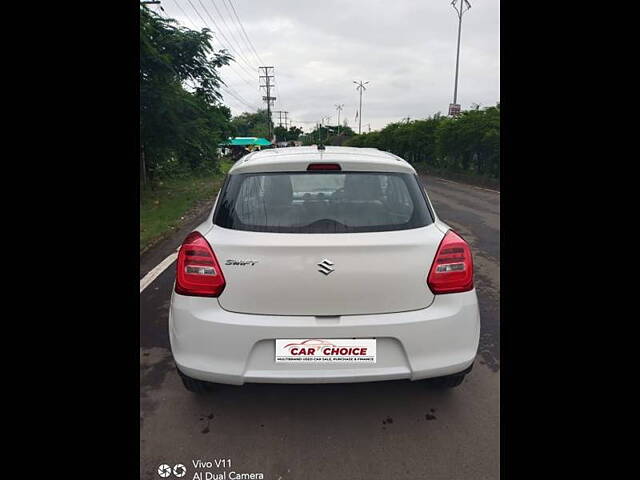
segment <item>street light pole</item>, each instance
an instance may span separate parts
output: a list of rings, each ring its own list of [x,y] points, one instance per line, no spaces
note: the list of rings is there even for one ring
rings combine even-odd
[[[359,90],[360,94],[359,118],[359,132],[357,133],[361,134],[362,118],[362,91],[367,89],[363,86],[369,83],[368,81],[363,83],[362,81],[358,82],[354,81],[355,82],[352,82],[359,86],[357,86],[357,90]]]
[[[338,137],[340,134],[340,113],[342,110],[344,106],[344,104],[339,104],[335,106],[338,112],[338,121],[337,119],[338,127]]]
[[[468,0],[460,0],[460,8],[456,4],[457,0],[453,0],[451,4],[456,11],[459,19],[458,31],[456,63],[455,78],[454,88],[453,103],[454,107],[457,103],[458,79],[459,75],[459,63],[460,51],[461,33],[462,17],[471,7],[471,6]]]

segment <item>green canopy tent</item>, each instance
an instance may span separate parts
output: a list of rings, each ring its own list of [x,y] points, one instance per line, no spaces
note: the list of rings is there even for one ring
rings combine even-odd
[[[268,140],[264,138],[254,137],[234,137],[236,138],[231,138],[226,141],[221,143],[220,146],[240,146],[244,147],[251,146],[258,146],[263,147],[273,145]]]
[[[220,147],[224,149],[229,149],[231,154],[232,158],[237,159],[249,152],[266,148],[270,148],[274,145],[266,139],[258,137],[237,137],[233,138],[230,138],[226,141],[219,144]]]

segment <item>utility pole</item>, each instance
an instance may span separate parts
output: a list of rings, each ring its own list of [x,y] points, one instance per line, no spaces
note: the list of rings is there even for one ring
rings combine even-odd
[[[264,84],[260,83],[260,88],[265,88],[267,94],[263,98],[267,105],[269,135],[270,143],[273,139],[272,125],[271,112],[271,108],[272,102],[276,101],[276,97],[271,97],[271,88],[275,86],[271,81],[274,77],[273,72],[274,66],[262,66],[258,68],[264,70],[264,75],[259,75],[259,79],[264,79]]]
[[[279,116],[279,126],[282,127],[282,111],[275,111],[272,113],[280,115]]]
[[[362,81],[358,82],[354,81],[355,84],[358,85],[356,88],[360,92],[360,96],[359,117],[359,132],[357,133],[361,134],[362,118],[362,91],[367,89],[363,86],[369,83],[368,81],[363,83]]]
[[[338,112],[338,117],[337,121],[338,129],[338,135],[340,135],[340,114],[344,106],[344,104],[339,104],[335,105],[336,109]]]
[[[289,129],[287,117],[288,113],[288,111],[284,111],[285,120],[284,124],[285,122],[285,129]]]
[[[458,30],[457,47],[456,64],[454,88],[453,103],[449,107],[449,115],[454,116],[460,113],[460,106],[457,102],[458,79],[459,73],[459,65],[460,49],[461,33],[462,17],[471,7],[471,6],[468,0],[459,0],[460,4],[459,8],[456,4],[458,0],[453,0],[451,3],[457,14],[459,21]]]

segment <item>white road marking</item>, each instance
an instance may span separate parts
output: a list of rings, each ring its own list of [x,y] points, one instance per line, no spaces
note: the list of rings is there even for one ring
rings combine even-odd
[[[472,188],[486,191],[494,193],[500,194],[500,191],[493,190],[480,187],[472,185],[466,184],[461,183],[445,179],[438,177],[431,177],[443,182],[455,184],[463,186],[472,187]]]
[[[140,281],[140,294],[147,287],[161,274],[176,260],[178,253],[178,249],[166,258],[159,264],[146,274]]]

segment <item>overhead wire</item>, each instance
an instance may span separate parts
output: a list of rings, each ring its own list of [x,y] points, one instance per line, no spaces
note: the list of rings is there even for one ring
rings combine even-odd
[[[260,66],[265,64],[257,52],[244,27],[233,4],[232,0],[228,0],[228,2],[231,7],[239,25],[240,25],[242,31],[251,49],[258,60]]]
[[[229,35],[233,38],[240,53],[243,50],[241,45],[238,41],[236,37],[233,29],[229,27],[224,17],[218,8],[214,0],[210,0],[215,9],[218,14],[220,19],[226,28]],[[242,52],[242,57],[246,64],[250,66],[251,68],[255,68],[260,65],[259,61],[255,66],[250,63]],[[226,9],[226,4],[223,3]],[[228,8],[227,11],[228,13]]]
[[[251,108],[257,109],[256,107],[242,98],[242,96],[229,85],[222,86],[229,94],[235,98],[236,96],[243,100],[235,99]],[[255,85],[251,83],[234,68],[234,64],[228,64],[229,69],[241,80],[249,86],[254,87]],[[207,21],[202,16],[191,0],[187,0],[195,12],[202,21],[204,25],[215,33],[215,30],[211,29]],[[191,24],[192,24],[194,28],[199,29],[197,25],[181,6],[177,0],[173,0],[180,10]],[[215,40],[224,48],[226,46],[218,39]],[[238,66],[243,67],[239,63]]]
[[[256,68],[250,64],[238,50],[236,50],[232,42],[228,39],[224,33],[224,31],[220,28],[215,20],[201,0],[198,0],[205,12],[212,22],[215,28],[215,31],[220,34],[226,43],[233,52],[237,55],[240,60],[245,63],[250,70]],[[243,70],[247,71],[242,63],[238,62],[238,65],[243,67]],[[216,9],[218,8],[213,4]]]

